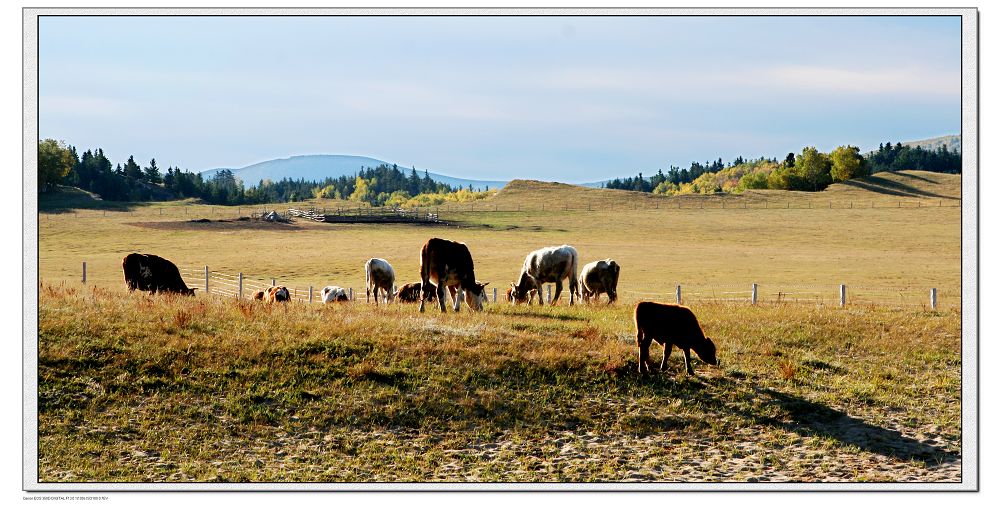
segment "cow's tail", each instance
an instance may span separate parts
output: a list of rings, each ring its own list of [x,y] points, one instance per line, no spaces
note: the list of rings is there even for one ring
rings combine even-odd
[[[365,264],[365,276],[366,298],[366,302],[370,302],[371,286],[371,259]],[[377,292],[376,295],[377,298]]]

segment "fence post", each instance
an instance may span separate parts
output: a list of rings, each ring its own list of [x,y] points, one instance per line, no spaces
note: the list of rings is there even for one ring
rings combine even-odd
[[[551,293],[551,285],[547,285],[547,296],[546,294],[547,303],[551,304],[552,300]]]
[[[309,289],[309,298],[308,302],[311,304],[313,301],[313,288],[310,284]]]
[[[681,294],[681,286],[679,283],[676,287],[676,302],[677,304],[681,304],[682,299]]]
[[[208,294],[209,292],[209,267],[206,265],[204,269],[205,275],[205,293]]]
[[[271,287],[276,286],[276,283],[275,278],[271,278]]]
[[[842,284],[841,284],[839,288],[840,300],[840,307],[844,307],[846,304],[846,285]]]
[[[497,292],[498,290],[495,286],[493,289],[493,302],[496,303],[497,301]]]
[[[243,273],[239,271],[238,276],[238,298],[241,299],[243,298]]]
[[[931,288],[930,293],[930,303],[932,311],[937,309],[937,289],[935,288]]]
[[[753,282],[752,287],[752,298],[751,302],[755,305],[757,303],[758,299],[758,284]]]
[[[87,270],[87,266],[86,261],[82,261],[82,283],[86,285]]]

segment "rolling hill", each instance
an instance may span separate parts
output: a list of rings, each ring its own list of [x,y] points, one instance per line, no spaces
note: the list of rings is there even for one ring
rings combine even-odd
[[[961,175],[918,171],[881,172],[871,176],[834,184],[820,192],[808,192],[777,190],[749,190],[741,194],[722,193],[705,195],[697,194],[666,196],[643,192],[595,188],[559,183],[528,180],[515,180],[510,182],[493,197],[483,203],[509,208],[515,206],[525,209],[545,208],[554,210],[567,209],[622,207],[634,206],[640,208],[683,206],[702,206],[706,208],[775,205],[831,207],[844,207],[856,205],[894,206],[902,200],[916,206],[917,200],[932,205],[940,202],[946,205],[955,205],[961,200]]]
[[[229,169],[248,186],[256,185],[262,180],[268,179],[275,181],[287,178],[295,180],[303,179],[307,181],[321,181],[327,178],[355,175],[360,169],[369,167],[373,168],[383,164],[392,166],[392,163],[368,157],[348,155],[299,155],[286,158],[275,159],[257,163],[241,168]],[[455,187],[466,187],[471,184],[474,189],[501,188],[506,182],[502,181],[472,180],[428,172],[429,176],[434,180]],[[224,168],[205,170],[201,173],[203,177],[209,178]],[[401,170],[408,172],[408,167],[400,166]],[[423,170],[418,170],[419,175],[423,176]]]

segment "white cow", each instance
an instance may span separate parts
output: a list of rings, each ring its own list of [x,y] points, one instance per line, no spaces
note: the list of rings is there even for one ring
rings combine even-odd
[[[347,292],[344,288],[337,286],[325,286],[321,292],[321,298],[323,303],[330,303],[334,302],[347,301],[349,300]]]
[[[609,305],[617,300],[617,287],[620,270],[619,266],[613,259],[608,259],[595,261],[587,264],[582,268],[579,277],[580,294],[583,301],[587,302],[592,298],[597,299],[601,293],[607,293]]]
[[[366,300],[369,296],[374,295],[376,306],[378,305],[380,296],[380,291],[384,292],[386,303],[392,303],[394,296],[394,290],[395,276],[393,268],[386,260],[379,258],[371,258],[365,263],[366,277]]]
[[[537,290],[539,305],[543,305],[543,283],[555,283],[556,290],[551,303],[557,302],[562,290],[562,280],[569,277],[570,305],[574,303],[574,296],[578,291],[577,269],[578,261],[577,251],[572,246],[564,245],[556,247],[547,247],[532,252],[527,255],[517,282],[511,282],[513,302],[530,302],[532,288]]]

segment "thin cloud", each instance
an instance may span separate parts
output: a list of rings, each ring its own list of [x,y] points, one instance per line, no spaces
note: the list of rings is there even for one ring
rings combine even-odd
[[[866,70],[838,67],[829,67],[805,65],[780,66],[763,72],[760,76],[780,87],[799,91],[859,95],[885,95],[890,94],[914,96],[958,96],[961,88],[960,76],[955,73],[948,73],[926,68],[902,68],[879,70]]]

